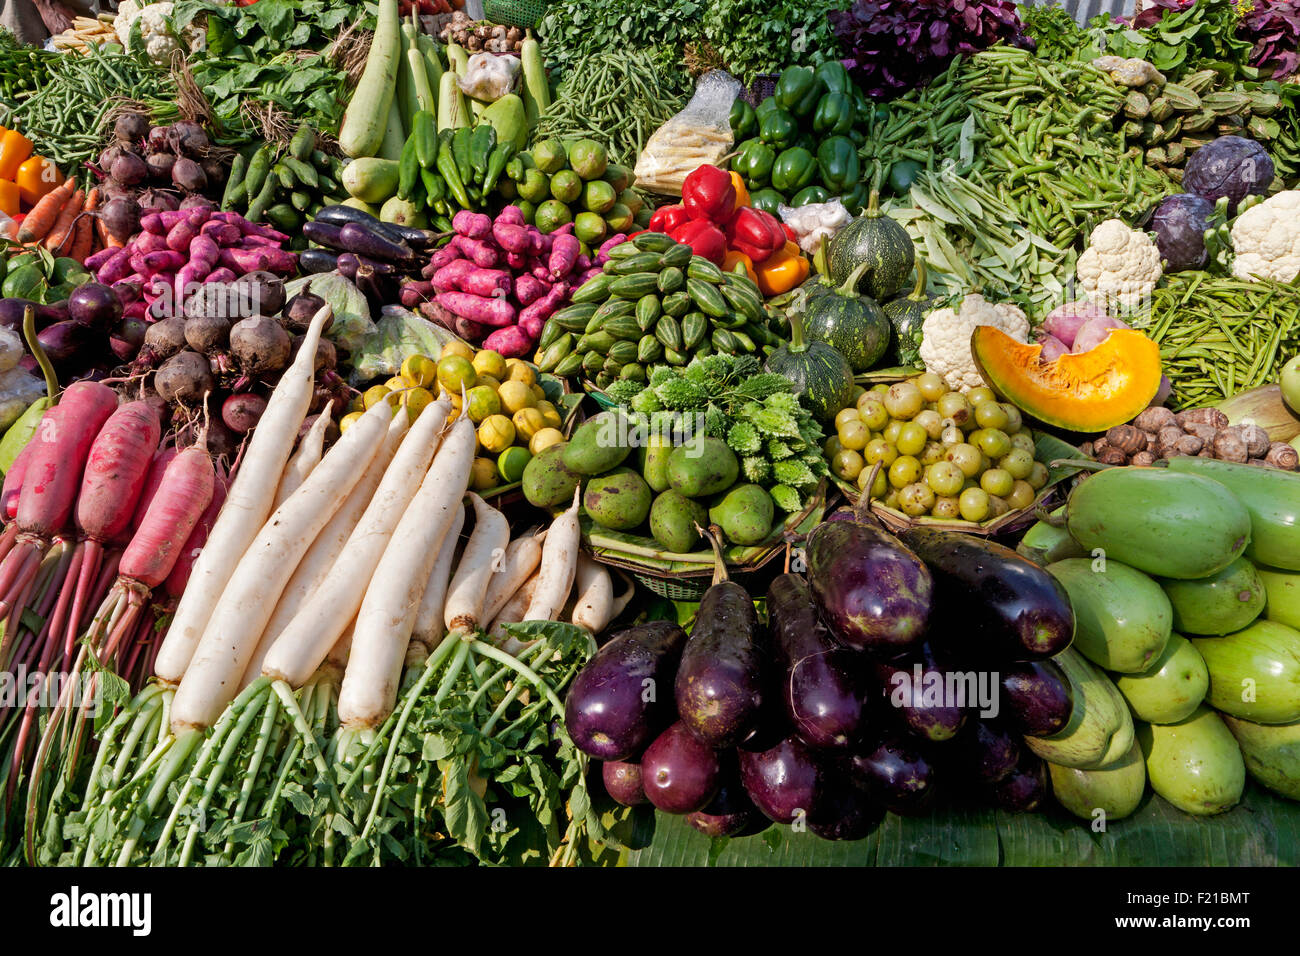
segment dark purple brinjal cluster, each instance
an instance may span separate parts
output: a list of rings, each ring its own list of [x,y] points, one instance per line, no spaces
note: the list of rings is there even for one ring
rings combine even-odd
[[[757,832],[770,822],[795,823],[828,840],[864,838],[886,812],[926,813],[950,779],[965,779],[990,803],[1011,811],[1034,811],[1048,795],[1047,765],[1023,746],[1022,735],[1054,735],[1067,725],[1074,705],[1069,681],[1050,658],[1070,644],[1075,626],[1067,596],[1050,575],[1012,550],[976,537],[931,529],[912,529],[895,538],[870,519],[844,512],[817,528],[806,543],[807,573],[778,575],[766,594],[768,626],[759,623],[750,594],[733,582],[716,583],[702,599],[690,636],[674,624],[657,620],[620,633],[607,642],[576,677],[566,703],[567,732],[580,749],[601,761],[605,789],[621,804],[649,803],[666,812],[685,815],[693,827],[715,837]],[[949,695],[954,687],[991,691],[960,700]],[[979,713],[996,701],[997,716]]]

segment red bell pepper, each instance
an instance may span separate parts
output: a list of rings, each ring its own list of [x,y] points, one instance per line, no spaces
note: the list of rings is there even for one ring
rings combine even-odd
[[[720,267],[727,253],[727,240],[723,231],[709,222],[702,220],[696,220],[682,224],[669,236],[676,241],[691,246],[695,254],[707,259]]]
[[[720,224],[727,222],[736,208],[737,196],[730,173],[715,166],[705,164],[698,167],[685,177],[682,188],[683,204],[691,220],[704,221]]]
[[[798,237],[789,225],[783,222],[782,221],[781,227],[787,237],[788,241],[798,243]]]
[[[652,216],[648,224],[648,231],[670,235],[681,225],[689,221],[691,217],[687,213],[685,207],[680,204],[673,204],[659,207]]]
[[[745,207],[738,210],[728,223],[726,232],[728,242],[731,248],[746,255],[756,265],[761,264],[782,248],[787,240],[782,224],[768,212],[752,207]]]

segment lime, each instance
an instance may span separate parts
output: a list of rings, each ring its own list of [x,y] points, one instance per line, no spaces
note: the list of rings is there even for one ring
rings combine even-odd
[[[583,193],[583,183],[577,173],[571,170],[561,170],[552,176],[549,187],[550,195],[555,199],[565,204],[576,201]]]
[[[349,413],[342,418],[339,423],[340,433],[346,432],[351,426],[355,422],[362,417],[363,413],[355,411]]]
[[[518,358],[511,358],[506,361],[507,372],[506,381],[518,381],[530,386],[537,384],[537,377],[536,372],[532,365]]]
[[[500,413],[501,405],[496,391],[487,386],[478,386],[467,391],[466,396],[468,417],[476,424],[481,423],[489,417]]]
[[[473,364],[479,376],[489,376],[495,379],[499,380],[504,376],[506,369],[504,357],[496,351],[484,349],[478,352],[473,358]]]
[[[608,161],[606,149],[599,143],[591,139],[580,139],[570,145],[568,152],[568,161],[573,170],[584,179],[589,180],[599,179],[606,172]]]
[[[501,414],[493,414],[486,417],[479,426],[477,434],[481,445],[485,450],[494,453],[503,452],[514,444],[516,433],[515,427],[509,418]]]
[[[526,448],[515,446],[505,450],[498,458],[497,466],[503,480],[508,484],[521,481],[524,469],[530,460],[532,456]]]
[[[382,401],[387,400],[392,393],[390,389],[386,386],[381,384],[373,386],[366,391],[362,396],[362,402],[366,410]]]
[[[547,174],[551,174],[565,168],[567,164],[567,157],[564,145],[561,141],[555,138],[549,138],[538,143],[531,149],[532,159],[538,169]]]
[[[644,201],[640,194],[629,188],[617,194],[616,201],[628,207],[631,212],[635,215],[644,207]]]
[[[452,354],[445,357],[440,360],[437,367],[437,378],[440,384],[450,393],[455,396],[459,395],[463,389],[467,392],[471,391],[477,383],[477,374],[470,360],[461,355]]]
[[[571,222],[571,213],[565,203],[552,199],[542,203],[537,208],[535,215],[535,225],[542,233],[549,233]]]
[[[558,429],[562,426],[562,418],[558,411],[552,403],[548,401],[539,401],[537,404],[537,409],[542,415],[545,426]]]
[[[547,198],[550,193],[551,186],[547,175],[537,168],[526,171],[524,178],[518,185],[519,195],[525,200],[536,203],[541,202]]]
[[[608,229],[605,222],[597,212],[581,212],[574,218],[575,236],[583,243],[595,242],[604,238]]]
[[[479,373],[477,385],[486,385],[494,390],[498,390],[501,383],[499,379],[491,375]]]
[[[410,419],[413,423],[424,409],[434,401],[433,395],[426,389],[418,386],[403,393],[401,397],[401,403],[406,409]]]
[[[615,203],[605,215],[605,221],[610,229],[616,232],[625,232],[631,230],[634,220],[633,215],[626,205]]]
[[[611,185],[603,180],[594,180],[586,183],[583,193],[583,203],[587,211],[593,213],[605,213],[614,205],[618,198]]]
[[[536,204],[527,200],[521,199],[514,204],[519,208],[526,224],[531,225],[535,223]]]

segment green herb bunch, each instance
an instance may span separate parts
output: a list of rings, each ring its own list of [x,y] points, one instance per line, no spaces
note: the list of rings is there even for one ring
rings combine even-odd
[[[748,85],[760,74],[778,73],[790,65],[815,65],[838,56],[839,44],[831,29],[827,14],[848,4],[829,0],[812,0],[805,2],[785,0],[721,0],[710,5],[702,23],[703,36],[724,62],[728,71]]]

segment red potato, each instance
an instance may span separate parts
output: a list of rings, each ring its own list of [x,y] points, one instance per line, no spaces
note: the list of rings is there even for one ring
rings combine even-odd
[[[462,292],[439,292],[435,299],[437,303],[456,315],[481,324],[499,328],[514,324],[516,317],[516,310],[507,300],[499,298],[489,298]]]

